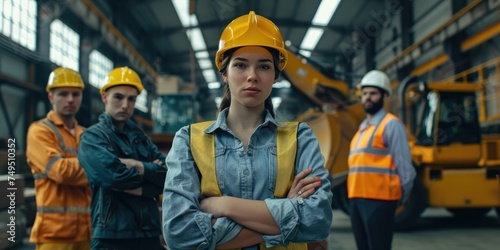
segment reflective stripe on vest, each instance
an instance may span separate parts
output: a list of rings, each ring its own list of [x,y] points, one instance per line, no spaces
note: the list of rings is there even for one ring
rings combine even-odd
[[[388,113],[379,123],[368,127],[362,132],[358,130],[351,142],[349,157],[348,194],[349,198],[363,198],[383,200],[399,200],[402,194],[402,190],[399,177],[392,157],[388,148],[384,145],[383,138],[384,131],[388,122],[398,118],[393,115]]]
[[[190,143],[191,151],[197,167],[201,174],[201,195],[206,197],[215,196],[221,196],[221,193],[216,175],[215,158],[215,141],[213,133],[205,133],[206,128],[214,123],[212,121],[190,124]],[[277,153],[277,174],[274,195],[281,198],[286,197],[294,179],[294,169],[289,166],[295,166],[295,160],[297,144],[297,138],[298,122],[291,122],[283,127],[277,127],[277,137],[276,141]],[[261,242],[259,249],[286,250],[307,250],[307,244],[303,243],[294,243],[290,242],[287,247],[281,246],[266,248],[265,243]]]
[[[58,141],[58,144],[61,150],[65,153],[70,154],[77,155],[77,150],[73,148],[69,147],[67,147],[64,143],[63,138],[56,126],[53,122],[47,119],[46,119],[41,122],[51,129],[56,136]],[[33,174],[33,176],[35,180],[44,179],[48,178],[48,174],[51,168],[56,161],[65,157],[62,155],[53,155],[55,156],[51,157],[45,167],[45,172],[43,173],[37,173]]]
[[[88,207],[73,206],[63,207],[41,206],[43,207],[37,207],[37,212],[40,213],[64,213],[68,214],[73,213],[71,214],[78,213],[90,213],[90,208]]]

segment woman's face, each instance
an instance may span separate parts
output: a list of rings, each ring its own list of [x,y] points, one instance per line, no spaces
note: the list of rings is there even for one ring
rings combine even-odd
[[[251,108],[256,107],[264,107],[264,103],[271,93],[272,87],[275,82],[275,72],[272,54],[265,48],[257,46],[241,47],[233,53],[228,66],[227,71],[222,74],[223,79],[229,86],[231,93],[231,106],[238,105]]]

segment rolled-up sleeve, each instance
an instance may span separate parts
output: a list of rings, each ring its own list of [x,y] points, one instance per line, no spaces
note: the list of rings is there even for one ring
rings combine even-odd
[[[412,164],[411,159],[411,155],[409,146],[408,142],[408,138],[406,130],[403,124],[398,120],[394,119],[387,123],[383,137],[384,141],[390,152],[394,162],[396,166],[396,171],[399,176],[401,184],[403,196],[402,197],[402,201],[406,200],[410,194],[411,190],[413,186],[413,181],[416,176],[416,171]]]
[[[165,182],[163,196],[163,234],[168,246],[173,249],[215,249],[216,245],[227,241],[233,238],[238,234],[242,227],[226,218],[219,218],[214,226],[212,226],[212,215],[201,211],[199,202],[200,194],[200,185],[199,174],[194,163],[189,146],[189,127],[183,127],[175,135],[171,149],[167,155],[166,162],[168,168],[168,172]]]
[[[291,199],[266,199],[265,202],[277,224],[280,226],[281,234],[277,235],[264,235],[263,237],[268,247],[276,245],[285,245],[291,242],[312,242],[321,240],[328,237],[332,220],[332,212],[331,207],[332,197],[331,186],[328,177],[328,172],[324,166],[324,158],[321,153],[317,139],[311,128],[305,123],[301,123],[299,127],[298,134],[297,153],[295,169],[295,175],[303,170],[310,167],[312,171],[309,177],[316,176],[321,178],[321,186],[317,188],[314,194],[303,200],[303,204],[299,204],[299,197]]]

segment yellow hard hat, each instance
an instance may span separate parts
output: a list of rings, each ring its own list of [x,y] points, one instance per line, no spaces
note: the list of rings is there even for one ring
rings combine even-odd
[[[49,76],[48,82],[47,84],[46,91],[49,92],[54,88],[63,87],[75,87],[79,88],[83,90],[85,86],[84,85],[83,81],[79,73],[71,69],[62,67],[57,67],[59,68],[54,69]]]
[[[113,69],[108,75],[105,80],[105,84],[101,87],[100,92],[102,94],[108,89],[115,86],[124,85],[130,85],[138,89],[139,94],[144,88],[140,78],[136,72],[128,67],[124,66],[126,67],[121,67]]]
[[[256,15],[254,11],[250,11],[249,14],[238,17],[228,24],[221,35],[219,43],[219,47],[215,59],[216,66],[220,71],[224,52],[230,49],[245,46],[262,46],[272,48],[278,50],[280,54],[279,70],[283,70],[286,65],[287,59],[287,49],[286,51],[283,38],[277,26],[270,20],[260,15]]]

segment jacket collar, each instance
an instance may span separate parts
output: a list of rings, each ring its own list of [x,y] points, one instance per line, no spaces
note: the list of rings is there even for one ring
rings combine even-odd
[[[57,126],[61,126],[66,127],[66,126],[63,121],[60,117],[60,116],[56,114],[54,110],[50,110],[45,117]],[[76,119],[74,119],[74,124],[75,124],[74,128],[76,128],[78,127],[78,123]]]
[[[102,113],[99,117],[99,122],[103,123],[104,124],[110,128],[115,132],[120,132],[131,131],[137,128],[137,127],[134,122],[133,123],[130,119],[126,121],[124,125],[123,130],[121,129],[113,123],[111,116],[105,113]]]

